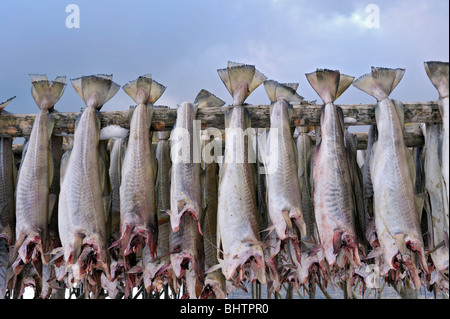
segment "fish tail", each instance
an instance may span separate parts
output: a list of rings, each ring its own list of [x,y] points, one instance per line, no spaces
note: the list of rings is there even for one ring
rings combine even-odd
[[[307,79],[310,84],[325,104],[332,103],[348,88],[353,81],[353,77],[342,74],[338,70],[320,69],[315,70],[317,71],[307,74],[306,75]]]
[[[145,104],[152,103],[156,102],[164,92],[166,87],[153,80],[151,74],[145,74],[147,75],[140,76],[135,80],[130,82],[122,87],[125,92],[138,104]]]
[[[50,84],[46,75],[34,74],[29,74],[32,81],[32,87],[31,91],[34,99],[40,109],[52,110],[54,106],[61,97],[65,89],[66,85],[66,76],[60,76],[56,77],[54,81]]]
[[[241,63],[229,62],[227,68],[218,70],[219,76],[225,85],[229,92],[233,98],[233,105],[242,105],[248,96],[261,84],[267,79],[266,76],[257,70],[254,65],[249,65]]]
[[[449,96],[449,63],[445,62],[429,61],[424,63],[425,70],[433,85],[435,86],[439,93],[440,98],[444,98]]]
[[[379,101],[380,101],[388,97],[398,84],[402,78],[405,72],[405,69],[393,69],[376,67],[372,67],[371,73],[362,76],[352,83],[357,88],[370,95],[374,97]]]
[[[120,88],[119,85],[112,81],[112,75],[104,75],[100,74],[100,75],[83,76],[75,79],[71,79],[72,85],[77,93],[83,100],[88,107],[92,106],[99,110],[100,110],[103,105],[115,95]]]
[[[305,98],[299,95],[296,91],[298,87],[298,83],[279,83],[273,80],[266,80],[264,83],[264,87],[267,94],[272,104],[278,100],[284,100],[288,102],[296,102],[298,103]]]
[[[0,299],[4,299],[6,293],[7,287],[7,272],[9,256],[9,246],[6,239],[4,238],[0,238]]]
[[[0,114],[6,106],[15,98],[17,97],[15,96],[14,96],[10,98],[4,102],[1,102],[0,105]]]
[[[198,94],[194,102],[194,104],[198,104],[198,108],[215,107],[219,107],[224,105],[225,103],[224,101],[217,97],[215,95],[204,89],[202,89]]]

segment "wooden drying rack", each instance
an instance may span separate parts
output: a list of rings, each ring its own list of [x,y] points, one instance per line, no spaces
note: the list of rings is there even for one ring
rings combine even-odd
[[[437,100],[427,102],[405,102],[405,124],[418,123],[441,123],[441,117]],[[26,137],[30,135],[36,114],[0,114],[0,136],[19,137]],[[356,104],[338,105],[342,108],[344,116],[344,123],[349,126],[362,125],[376,125],[374,109],[376,104]],[[303,102],[295,105],[291,126],[315,126],[320,124],[320,110],[322,105],[311,104]],[[176,122],[177,112],[176,108],[170,108],[162,106],[155,106],[152,121],[152,131],[164,131],[171,130]],[[222,107],[202,108],[198,110],[197,119],[201,121],[202,129],[209,127],[224,129],[224,114],[231,106]],[[52,113],[56,120],[53,134],[57,136],[74,134],[75,121],[80,112],[68,112],[66,113]],[[252,120],[252,128],[270,128],[269,105],[246,105]],[[107,111],[101,112],[101,126],[103,127],[114,124],[129,129],[128,109],[122,111]],[[422,146],[424,142],[423,134],[417,125],[405,125],[405,141],[407,146],[412,147]],[[367,144],[367,133],[355,133],[358,141],[358,149],[365,149]]]

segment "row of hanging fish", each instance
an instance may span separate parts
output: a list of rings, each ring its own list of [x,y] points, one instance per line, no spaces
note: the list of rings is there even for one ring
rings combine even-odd
[[[176,124],[171,132],[150,132],[154,104],[167,89],[147,75],[141,76],[122,87],[136,104],[129,112],[130,130],[112,126],[101,129],[101,107],[121,89],[109,75],[85,76],[71,80],[72,86],[87,106],[76,119],[74,136],[53,136],[55,106],[65,90],[65,77],[58,77],[50,83],[45,75],[31,75],[33,96],[39,108],[30,136],[24,147],[19,169],[14,164],[11,137],[0,137],[0,296],[21,297],[26,286],[32,286],[41,298],[64,296],[65,289],[81,285],[86,297],[95,298],[105,294],[112,298],[127,297],[133,289],[143,285],[147,291],[169,291],[176,296],[182,288],[185,298],[224,298],[235,289],[246,289],[245,283],[267,284],[268,293],[281,291],[282,284],[288,283],[297,290],[342,283],[349,296],[358,276],[371,289],[383,278],[398,291],[405,287],[419,288],[424,284],[429,290],[448,292],[448,111],[448,62],[426,62],[425,70],[438,92],[442,123],[420,124],[425,136],[425,146],[411,151],[404,144],[404,104],[388,97],[402,79],[405,69],[374,68],[359,79],[326,69],[306,74],[307,80],[323,101],[319,126],[314,128],[298,126],[294,137],[291,121],[294,107],[305,107],[294,83],[282,84],[268,78],[251,65],[230,62],[217,72],[234,101],[225,113],[225,136],[211,129],[201,130],[195,120],[198,108],[219,107],[226,103],[204,89],[192,103],[186,101],[178,106]],[[345,127],[342,109],[333,103],[352,85],[376,98],[376,124],[370,127],[367,151],[356,151],[356,139]],[[261,129],[253,136],[242,137],[253,126],[244,100],[262,83],[270,101],[270,130]],[[317,136],[314,144],[309,133],[314,129]],[[62,155],[62,140],[70,147]],[[11,99],[0,105],[0,112],[9,103]]]

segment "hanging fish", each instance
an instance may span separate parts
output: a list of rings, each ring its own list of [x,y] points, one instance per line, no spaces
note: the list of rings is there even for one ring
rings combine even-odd
[[[416,206],[415,197],[415,172],[414,161],[411,154],[405,145],[403,133],[404,127],[404,105],[400,102],[388,98],[390,94],[403,77],[405,70],[401,69],[372,68],[372,72],[359,78],[352,84],[357,88],[376,98],[378,102],[375,111],[378,134],[378,139],[373,145],[370,160],[370,174],[373,186],[374,198],[374,207],[375,221],[378,239],[383,256],[384,263],[379,275],[385,275],[391,269],[398,269],[403,266],[410,271],[417,290],[421,286],[418,270],[415,264],[415,259],[411,252],[416,252],[423,270],[427,272],[428,268],[424,252],[424,248],[420,226],[419,213]]]
[[[225,155],[220,174],[217,220],[218,224],[217,233],[217,243],[219,266],[227,280],[232,280],[236,287],[244,280],[253,281],[257,279],[262,284],[266,283],[263,247],[260,237],[256,202],[254,169],[248,158],[249,153],[248,142],[243,135],[244,131],[251,127],[251,122],[248,110],[242,105],[250,93],[266,80],[265,76],[250,65],[229,62],[227,68],[218,70],[218,74],[233,98],[233,106],[225,112]]]
[[[378,134],[376,125],[370,125],[368,133],[368,140],[362,174],[363,174],[363,181],[364,203],[365,227],[365,235],[366,239],[372,248],[376,248],[379,244],[377,238],[375,222],[374,210],[373,195],[373,186],[370,173],[370,161],[372,150],[374,144],[378,138]]]
[[[189,103],[185,102],[178,106],[177,111],[177,119],[171,135],[172,151],[171,197],[171,205],[169,213],[173,231],[176,232],[179,230],[181,219],[184,214],[189,215],[197,221],[198,227],[198,231],[202,233],[201,227],[202,221],[201,196],[201,189],[199,186],[201,182],[201,155],[200,136],[196,136],[200,128],[195,126],[195,121],[198,108],[221,106],[225,103],[204,89],[198,93],[195,103]]]
[[[10,137],[2,137],[0,139],[0,299],[4,298],[7,288],[7,272],[10,248],[15,242],[15,208],[14,193],[16,182],[16,167],[14,164],[14,156],[12,148],[13,139]],[[0,103],[0,113],[7,112],[2,110],[16,97],[13,97],[4,102]]]
[[[449,221],[445,212],[444,193],[443,188],[441,167],[439,161],[441,150],[440,135],[441,137],[441,125],[437,123],[423,125],[422,129],[425,137],[424,160],[424,166],[425,178],[424,182],[426,191],[429,194],[426,198],[428,202],[428,206],[429,223],[428,227],[431,240],[431,256],[433,263],[437,270],[444,271],[448,269],[449,265],[449,252],[447,244],[448,242]]]
[[[168,217],[164,212],[170,208],[170,175],[171,171],[170,150],[170,145],[168,141],[170,135],[170,131],[156,131],[153,136],[157,141],[155,156],[157,160],[156,195],[156,208],[158,219],[158,244],[156,257],[152,258],[146,249],[143,253],[142,259],[143,269],[143,278],[145,286],[148,292],[152,289],[157,291],[161,291],[162,286],[172,281],[172,272],[170,260],[170,252],[169,239],[171,227]]]
[[[157,247],[158,229],[157,220],[155,187],[156,171],[154,153],[151,144],[150,128],[154,104],[164,92],[166,88],[152,79],[150,75],[145,75],[131,82],[123,87],[124,91],[138,104],[132,112],[132,116],[130,124],[130,132],[122,170],[120,189],[121,241],[120,245],[124,256],[138,252],[145,242],[151,254],[154,258]]]
[[[67,162],[62,168],[62,182],[58,210],[58,215],[59,230],[65,262],[66,270],[71,272],[76,282],[84,278],[97,281],[98,277],[94,273],[95,268],[103,271],[110,280],[110,275],[107,249],[106,226],[107,218],[104,206],[102,184],[102,170],[106,169],[102,164],[99,152],[100,122],[100,108],[116,94],[120,86],[112,81],[112,75],[91,75],[71,80],[73,88],[83,100],[87,107],[77,119],[72,149],[68,155]]]
[[[181,143],[181,152],[188,150],[188,156],[182,161],[173,151],[180,148],[171,143],[172,165],[170,189],[171,207],[170,215],[171,221],[181,218],[177,227],[178,222],[172,224],[172,231],[170,238],[171,265],[175,275],[178,279],[185,275],[190,298],[200,298],[204,286],[205,256],[203,238],[201,230],[204,220],[204,216],[202,208],[201,163],[200,159],[201,153],[200,135],[198,141],[194,136],[194,120],[198,108],[221,106],[224,102],[205,90],[201,90],[197,96],[194,103],[183,102],[178,108],[177,122],[170,139],[172,143]],[[200,160],[195,164],[195,155]],[[183,210],[189,213],[184,215]],[[183,132],[188,135],[182,136]]]
[[[203,235],[204,240],[205,262],[205,270],[218,264],[216,242],[217,244],[217,236],[218,182],[218,172],[219,168],[217,162],[217,154],[213,154],[213,161],[209,163],[204,161],[202,156],[202,208],[204,212]],[[214,271],[206,274],[205,278],[205,282],[201,298],[225,299],[226,295],[226,291],[225,278],[220,269]],[[216,144],[212,147],[215,151],[222,141],[215,138],[207,128],[203,133],[202,140],[202,151],[206,151],[205,145]]]
[[[449,62],[424,62],[426,72],[432,83],[438,91],[439,95],[439,108],[442,119],[442,146],[441,163],[442,175],[444,182],[444,186],[446,197],[445,199],[447,219],[449,212],[449,204],[450,198],[449,191],[450,187],[449,174],[449,142],[450,126],[449,119],[450,115],[449,96]]]
[[[290,126],[293,110],[293,106],[288,102],[295,101],[301,101],[303,98],[297,94],[293,88],[284,84],[280,84],[272,80],[264,81],[264,86],[271,102],[270,111],[270,131],[267,139],[265,167],[266,171],[267,199],[267,206],[272,225],[277,234],[278,238],[283,241],[289,238],[293,241],[293,245],[300,249],[298,234],[302,237],[306,237],[306,226],[303,216],[300,189],[298,178],[296,178],[298,169],[298,162],[296,149]]]
[[[40,275],[42,264],[46,265],[49,261],[50,241],[48,234],[48,227],[57,195],[50,195],[50,187],[52,183],[54,166],[50,149],[50,141],[55,121],[54,117],[49,113],[62,95],[66,86],[64,77],[58,77],[50,84],[46,75],[30,75],[32,82],[32,95],[40,110],[35,119],[30,137],[25,147],[24,154],[20,166],[17,183],[16,196],[16,238],[15,251],[18,255],[14,262],[13,267],[15,274],[19,273],[25,264],[33,263]]]
[[[336,264],[340,268],[347,264],[360,266],[359,245],[355,229],[356,217],[350,169],[348,158],[348,152],[345,147],[344,136],[344,127],[342,109],[332,103],[349,87],[354,78],[350,76],[344,75],[339,72],[324,69],[306,75],[308,81],[321,98],[325,105],[321,108],[320,127],[320,141],[315,149],[312,161],[313,171],[314,213],[321,244],[327,261],[331,267]]]

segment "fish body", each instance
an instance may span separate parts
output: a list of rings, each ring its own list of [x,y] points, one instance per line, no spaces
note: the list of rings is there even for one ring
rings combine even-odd
[[[442,143],[441,166],[444,187],[446,198],[444,198],[446,205],[446,213],[448,217],[449,202],[450,198],[449,192],[450,188],[449,173],[449,140],[450,126],[449,119],[450,115],[449,96],[449,62],[439,62],[431,61],[424,63],[426,73],[437,90],[439,94],[439,99],[438,103],[442,121]]]
[[[201,189],[200,185],[201,181],[201,169],[199,140],[195,140],[194,136],[195,132],[195,122],[198,106],[197,104],[185,102],[177,107],[177,118],[175,126],[170,138],[172,145],[172,165],[170,197],[171,198],[170,213],[171,226],[174,232],[179,231],[182,216],[186,214],[197,221],[198,231],[202,234],[201,227],[202,221],[201,198]]]
[[[265,161],[266,173],[267,197],[267,205],[270,218],[273,226],[280,240],[284,240],[293,236],[298,243],[298,237],[296,232],[300,233],[302,237],[306,235],[306,227],[303,216],[299,182],[297,177],[297,162],[295,144],[293,139],[290,125],[292,116],[293,108],[289,101],[294,98],[295,92],[291,88],[273,81],[266,81],[265,86],[269,96],[272,96],[271,91],[275,89],[275,96],[271,100],[270,125],[271,129],[267,139],[266,152],[268,153]],[[278,95],[276,93],[284,89],[287,93]],[[293,231],[294,224],[297,230]]]
[[[314,151],[314,143],[308,133],[309,127],[297,127],[299,134],[296,141],[298,156],[298,176],[302,205],[302,209],[306,227],[306,235],[302,239],[305,249],[303,249],[300,255],[300,261],[295,258],[291,258],[295,266],[296,279],[300,285],[304,285],[309,281],[314,264],[320,264],[324,262],[324,255],[322,250],[317,248],[321,246],[320,245],[315,218],[314,209],[314,201],[312,183],[312,155]],[[294,246],[288,245],[287,249],[291,256],[295,256]]]
[[[373,186],[370,173],[370,160],[372,152],[373,145],[377,139],[377,134],[378,134],[376,125],[371,125],[369,129],[368,136],[368,141],[364,164],[362,173],[363,175],[363,183],[364,203],[365,227],[365,235],[366,239],[371,246],[372,247],[377,247],[379,244],[377,238],[375,223],[373,196]]]
[[[439,150],[441,130],[440,131],[441,124],[426,124],[424,129],[425,141],[424,160],[425,182],[425,188],[429,196],[431,212],[431,225],[430,225],[432,237],[432,248],[445,241],[448,236],[449,222],[445,212],[444,197],[441,168],[439,161]],[[436,268],[441,272],[449,268],[449,256],[448,247],[443,246],[432,252],[431,257]]]
[[[311,156],[314,149],[314,144],[310,136],[307,135],[307,127],[297,127],[299,134],[296,141],[298,164],[298,172],[297,172],[299,183],[301,197],[303,217],[304,217],[306,228],[306,239],[316,242],[315,224],[314,207],[311,180]]]
[[[215,160],[210,163],[203,162],[202,177],[202,208],[204,212],[203,235],[204,240],[205,262],[205,271],[218,264],[216,242],[217,244],[217,229],[218,189],[218,173],[219,167]],[[205,282],[202,294],[204,297],[206,295],[216,299],[224,299],[226,296],[225,278],[219,268],[205,275]],[[207,129],[205,132],[206,137],[205,142],[216,143],[216,139],[211,139],[211,140]]]
[[[205,278],[205,256],[202,227],[205,218],[202,206],[201,153],[200,136],[194,137],[196,133],[195,120],[197,109],[207,107],[220,106],[225,103],[204,89],[197,96],[194,103],[183,102],[177,109],[177,121],[170,138],[171,144],[172,165],[170,187],[170,218],[172,230],[170,237],[171,266],[177,278],[185,276],[190,298],[200,298],[203,290]],[[183,152],[184,159],[180,159],[179,151]]]
[[[170,252],[169,239],[171,227],[166,217],[165,211],[170,208],[170,172],[171,168],[170,153],[170,146],[166,132],[156,132],[158,140],[155,153],[157,161],[156,194],[157,210],[158,220],[164,221],[158,225],[158,242],[157,255],[152,259],[149,253],[146,249],[143,254],[143,274],[145,287],[149,290],[152,286],[155,290],[160,290],[161,286],[172,279],[171,276]]]
[[[316,223],[321,244],[323,248],[325,257],[330,266],[337,264],[340,268],[347,262],[352,264],[361,265],[358,249],[358,241],[355,229],[354,213],[355,209],[347,149],[345,148],[342,110],[333,104],[334,100],[344,92],[353,81],[353,77],[342,75],[337,71],[319,70],[313,73],[307,74],[308,81],[326,104],[322,107],[320,121],[320,132],[321,140],[315,149],[312,162],[313,170],[314,209]],[[347,254],[351,254],[343,259]]]
[[[381,275],[386,274],[389,269],[399,268],[399,262],[404,264],[412,273],[416,288],[421,287],[417,269],[407,253],[409,251],[416,252],[423,269],[427,273],[427,263],[425,259],[424,248],[420,227],[419,214],[415,201],[415,170],[411,154],[404,144],[403,127],[403,105],[399,102],[391,100],[387,97],[400,81],[404,73],[404,69],[396,69],[372,68],[372,73],[361,77],[353,85],[376,98],[378,102],[375,110],[378,134],[378,140],[373,146],[370,161],[370,174],[373,186],[375,223],[379,242],[383,255],[385,265],[381,271]]]
[[[218,70],[219,76],[233,98],[233,107],[225,112],[225,158],[220,170],[220,181],[218,193],[217,232],[217,243],[219,264],[226,279],[233,281],[234,286],[238,286],[242,280],[247,280],[252,282],[257,279],[262,285],[266,283],[264,256],[259,230],[259,219],[256,202],[254,169],[248,159],[248,142],[243,135],[244,131],[251,127],[250,118],[247,110],[242,105],[251,92],[268,79],[251,65],[229,62],[227,68]]]
[[[189,291],[195,291],[194,295],[190,295],[191,299],[199,298],[201,294],[204,285],[205,259],[203,244],[203,238],[198,229],[197,221],[189,216],[182,216],[179,230],[176,232],[171,231],[170,238],[170,256],[171,266],[176,277],[180,278],[186,275],[186,271],[190,269],[189,274],[191,276],[191,280],[189,283]]]
[[[112,81],[112,76],[87,76],[72,80],[73,87],[88,106],[82,113],[76,126],[72,149],[64,167],[58,210],[58,225],[66,268],[71,268],[74,281],[80,281],[86,274],[90,276],[96,268],[103,271],[110,280],[107,248],[106,227],[107,218],[103,201],[101,157],[99,153],[100,117],[99,110],[121,87]]]
[[[45,75],[30,75],[32,82],[32,94],[40,110],[35,119],[32,130],[19,170],[16,193],[16,241],[15,252],[19,253],[13,265],[14,272],[18,274],[26,263],[34,262],[46,264],[49,260],[49,246],[48,226],[53,208],[50,204],[50,188],[53,177],[53,162],[50,149],[50,141],[55,119],[48,113],[64,92],[65,86],[65,77],[58,77],[51,85]]]
[[[126,147],[126,138],[121,137],[119,138],[114,138],[109,141],[110,163],[108,172],[111,185],[111,215],[110,232],[111,236],[110,243],[114,242],[119,239],[120,235],[120,194],[121,174]]]
[[[153,258],[157,250],[158,233],[155,184],[156,172],[154,153],[151,143],[150,129],[153,104],[164,92],[165,88],[146,75],[140,77],[136,80],[131,82],[124,87],[125,92],[131,96],[137,104],[133,112],[130,124],[130,131],[121,174],[120,197],[121,231],[121,248],[125,256],[133,252],[137,252],[144,244],[144,240]]]
[[[247,127],[248,115],[244,107],[240,106],[234,106],[227,115],[230,119],[225,138],[225,161],[222,165],[219,189],[217,220],[218,220],[218,251],[218,259],[222,264],[222,271],[227,280],[231,280],[237,272],[242,272],[245,264],[250,260],[250,265],[259,281],[265,283],[264,264],[264,257],[260,240],[253,173],[251,165],[248,161],[247,143],[236,145],[233,137],[235,129],[239,133]],[[227,160],[227,154],[243,151],[243,162]]]

